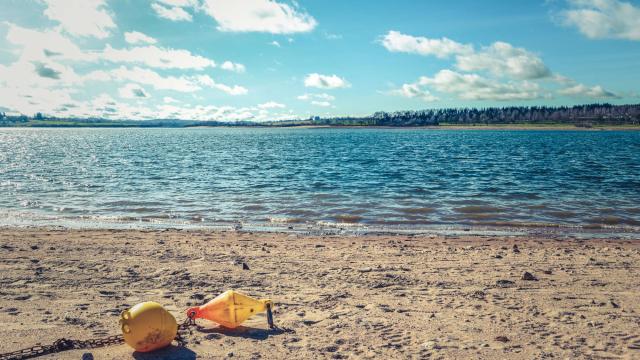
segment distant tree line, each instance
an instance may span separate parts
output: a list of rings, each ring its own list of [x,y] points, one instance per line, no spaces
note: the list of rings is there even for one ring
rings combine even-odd
[[[118,120],[99,118],[86,118],[68,117],[64,118],[51,116],[47,116],[39,112],[31,117],[24,115],[7,115],[3,112],[0,112],[0,126],[19,127],[99,127],[106,128],[115,127],[119,128],[141,127],[145,128],[150,127],[182,128],[187,127],[210,126],[262,126],[258,123],[243,121],[227,121],[191,120],[169,119],[134,120],[124,119]]]
[[[400,127],[423,126],[452,125],[544,124],[563,124],[587,127],[598,125],[640,125],[640,104],[632,105],[588,104],[588,105],[552,107],[544,106],[519,107],[459,108],[432,109],[413,111],[379,112],[363,117],[341,117],[323,118],[313,116],[305,120],[295,119],[291,120],[259,122],[251,121],[182,120],[174,119],[132,120],[112,120],[97,118],[63,118],[49,117],[39,113],[32,117],[23,115],[15,116],[0,112],[0,126],[61,127],[183,127],[206,126],[261,126],[280,127],[309,125],[322,126],[396,126]]]
[[[640,125],[640,104],[631,105],[589,104],[569,107],[563,106],[559,107],[537,106],[525,107],[453,108],[420,110],[416,111],[377,112],[367,117],[357,117],[313,118],[306,122],[314,125],[373,126],[431,126],[447,124],[460,125],[466,125],[481,124],[485,125],[496,124],[567,124],[579,126],[604,125]]]

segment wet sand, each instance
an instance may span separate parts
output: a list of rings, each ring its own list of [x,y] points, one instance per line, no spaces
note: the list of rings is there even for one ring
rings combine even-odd
[[[202,359],[225,358],[254,359],[467,358],[487,359],[504,358],[526,359],[559,358],[640,358],[640,236],[634,240],[582,240],[567,238],[420,235],[416,236],[314,236],[302,234],[195,231],[1,229],[0,242],[0,353],[52,342],[59,338],[86,339],[119,333],[118,313],[139,302],[151,300],[161,303],[182,323],[187,306],[202,304],[227,289],[236,289],[259,298],[271,297],[276,304],[275,321],[283,330],[268,331],[264,314],[255,317],[236,330],[227,330],[200,319],[198,327],[185,337],[188,345],[140,355],[124,345],[87,350],[77,350],[41,357],[45,359]]]

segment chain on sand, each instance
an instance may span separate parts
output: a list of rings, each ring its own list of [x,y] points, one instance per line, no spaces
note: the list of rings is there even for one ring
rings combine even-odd
[[[51,345],[36,346],[8,353],[0,354],[0,360],[19,360],[28,359],[45,355],[57,353],[69,350],[86,349],[91,349],[113,345],[122,344],[124,340],[122,335],[113,335],[105,338],[82,340],[71,340],[62,338],[57,340]],[[180,347],[186,343],[180,333],[185,331],[196,323],[191,318],[187,318],[183,323],[178,326],[178,332],[175,339]]]

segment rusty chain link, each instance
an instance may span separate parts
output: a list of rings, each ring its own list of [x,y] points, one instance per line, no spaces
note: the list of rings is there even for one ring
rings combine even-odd
[[[175,339],[178,343],[179,346],[183,346],[187,343],[186,342],[182,336],[181,332],[185,332],[187,330],[191,327],[196,325],[194,317],[196,313],[190,313],[183,323],[178,326],[178,330]]]
[[[0,360],[17,360],[28,359],[44,355],[56,353],[69,350],[98,348],[110,345],[120,344],[124,342],[122,335],[114,335],[108,337],[96,339],[82,340],[71,340],[63,338],[57,340],[51,345],[33,346],[33,347],[20,350],[3,354],[0,354]]]
[[[124,340],[122,335],[113,335],[103,338],[85,340],[71,340],[63,338],[57,340],[51,345],[40,345],[7,353],[0,354],[0,360],[22,360],[65,351],[69,350],[90,349],[113,345],[122,344]],[[184,332],[196,324],[192,317],[188,317],[183,323],[178,326],[178,331],[175,339],[180,347],[187,343],[182,336],[181,332]]]

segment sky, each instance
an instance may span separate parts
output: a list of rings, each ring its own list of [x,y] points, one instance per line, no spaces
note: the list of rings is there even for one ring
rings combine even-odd
[[[640,103],[640,2],[611,0],[492,0],[420,1],[394,0],[25,0],[0,0],[0,112],[33,115],[38,112],[55,117],[97,117],[111,119],[162,119],[256,121],[352,115],[363,116],[376,112],[451,107],[566,105],[590,103]]]

